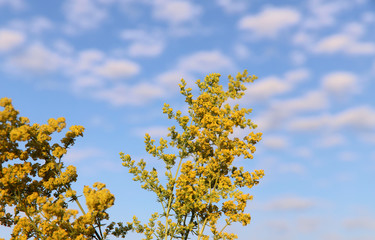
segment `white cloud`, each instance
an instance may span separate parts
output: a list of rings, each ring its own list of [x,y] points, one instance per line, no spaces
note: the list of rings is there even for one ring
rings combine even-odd
[[[45,31],[50,30],[53,28],[54,24],[48,19],[42,16],[34,16],[34,17],[27,19],[18,19],[12,20],[9,22],[9,26],[20,31],[25,32],[29,32],[35,34],[39,34]]]
[[[151,33],[150,32],[143,29],[127,29],[123,31],[122,31],[120,35],[122,39],[126,40],[130,40],[137,41],[145,39],[150,37]]]
[[[289,82],[294,83],[298,83],[306,80],[310,77],[310,73],[308,69],[302,68],[298,69],[297,69],[289,71],[285,73],[285,79]]]
[[[322,219],[318,218],[304,218],[306,217],[298,219],[298,230],[304,233],[308,233],[310,234],[317,231],[318,227],[322,224]]]
[[[322,40],[318,41],[313,49],[314,52],[319,53],[331,54],[336,53],[345,53],[351,55],[369,55],[375,54],[375,43],[371,42],[360,42],[355,36],[344,33],[345,34],[335,34],[322,39]]]
[[[293,51],[290,55],[291,60],[294,65],[301,65],[305,63],[306,62],[306,58],[305,54],[304,54],[301,52],[297,51]]]
[[[64,162],[65,160],[67,164],[73,164],[77,167],[81,174],[88,176],[92,176],[96,174],[106,172],[104,171],[112,172],[116,172],[121,171],[121,164],[116,163],[108,159],[105,159],[107,154],[99,148],[95,147],[87,147],[85,148],[75,148],[69,149],[67,154],[63,158]]]
[[[61,58],[59,55],[48,49],[41,44],[37,43],[30,46],[22,53],[11,58],[8,63],[9,66],[37,73],[42,73],[51,72],[56,70],[62,67],[65,63],[65,59]]]
[[[370,12],[366,12],[362,14],[362,21],[365,23],[371,23],[375,22],[375,15],[374,13],[369,11]]]
[[[338,0],[334,1],[316,0],[309,0],[308,3],[308,9],[312,12],[312,16],[308,18],[307,19],[304,24],[305,27],[310,28],[318,28],[326,26],[330,26],[336,23],[336,16],[342,11],[348,8],[349,6],[348,1]]]
[[[165,95],[164,89],[155,84],[145,83],[140,83],[140,84],[132,86],[121,85],[117,85],[106,89],[100,89],[93,93],[93,97],[102,100],[106,101],[113,105],[117,106],[130,105],[141,105],[155,99],[157,99]]]
[[[189,1],[175,0],[177,1],[165,0],[159,0],[154,2],[153,16],[157,19],[166,21],[173,25],[176,25],[182,23],[191,21],[197,18],[202,12],[201,7],[198,6]]]
[[[90,88],[97,88],[102,87],[104,86],[104,82],[101,80],[97,78],[88,76],[82,76],[74,79],[72,86],[73,91],[76,92],[80,93],[82,90],[86,90]]]
[[[323,89],[329,93],[333,94],[337,96],[343,96],[345,95],[359,93],[359,84],[357,76],[352,73],[348,72],[333,72],[324,76],[322,80],[322,85]]]
[[[7,6],[7,5],[11,7],[12,9],[17,10],[21,10],[25,8],[26,6],[25,2],[22,0],[0,0],[0,7]]]
[[[285,7],[275,8],[277,7],[267,7],[261,12],[256,15],[249,15],[244,17],[239,21],[238,25],[239,29],[244,30],[249,30],[254,32],[257,36],[262,37],[275,37],[283,30],[295,25],[299,22],[301,17],[299,12],[293,8]]]
[[[141,56],[152,57],[160,55],[163,51],[165,46],[164,45],[163,43],[159,42],[154,42],[152,43],[134,43],[130,46],[128,50],[130,56],[136,56],[134,57]]]
[[[354,161],[358,158],[356,153],[349,151],[344,151],[340,152],[338,156],[339,160],[346,162],[350,162]]]
[[[282,124],[281,117],[280,119],[279,113],[274,112],[270,111],[266,111],[259,113],[253,120],[254,123],[258,125],[257,130],[258,131],[263,132],[271,130],[278,129]]]
[[[336,146],[342,145],[342,144],[346,143],[346,141],[345,137],[339,134],[335,133],[331,133],[328,135],[326,135],[318,138],[317,145],[320,147],[326,148],[330,148]]]
[[[306,168],[302,164],[297,162],[292,162],[294,163],[284,163],[280,164],[277,168],[281,173],[288,174],[295,174],[302,175],[306,172]]]
[[[292,42],[296,45],[298,45],[308,47],[312,44],[313,40],[311,35],[305,32],[297,32],[292,38]]]
[[[351,129],[359,131],[367,131],[375,129],[375,110],[368,106],[357,106],[333,115],[324,115],[311,117],[299,118],[294,119],[288,124],[288,128],[292,130],[301,131],[313,131],[326,129],[331,131],[343,129]]]
[[[247,46],[246,46],[242,44],[236,44],[234,47],[234,52],[237,57],[241,59],[245,59],[249,57],[251,54],[251,53]]]
[[[180,92],[180,89],[179,84],[181,83],[181,79],[184,79],[187,84],[188,87],[195,87],[191,85],[193,84],[191,83],[195,82],[195,78],[189,73],[185,72],[181,70],[172,70],[170,71],[164,72],[160,74],[156,77],[156,81],[160,86],[164,88],[166,92],[165,93],[166,95],[170,95],[175,94]]]
[[[360,106],[352,108],[351,108],[344,111],[334,116],[331,123],[334,127],[339,128],[350,128],[360,130],[373,130],[375,127],[375,109],[372,108],[368,106]]]
[[[101,22],[106,19],[107,15],[106,11],[95,3],[93,0],[67,0],[65,3],[63,8],[65,16],[68,19],[69,27],[75,29],[75,28],[90,29],[98,27]]]
[[[296,130],[301,130],[320,129],[325,122],[320,122],[323,121],[319,116],[319,121],[315,121],[316,119],[295,118],[295,115],[301,113],[307,113],[320,111],[329,108],[329,102],[327,97],[324,92],[318,91],[310,91],[301,96],[298,97],[280,100],[270,100],[270,107],[264,111],[260,113],[254,118],[254,122],[257,124],[260,131],[269,131],[275,129],[279,129],[285,125],[286,121],[293,121],[287,125],[289,129]],[[245,95],[241,101],[247,101],[252,100],[248,95]]]
[[[273,149],[283,149],[289,146],[289,142],[287,138],[283,136],[268,135],[262,138],[262,144],[268,148]]]
[[[189,85],[196,80],[195,73],[203,73],[205,74],[217,72],[221,72],[227,70],[233,70],[235,65],[229,57],[224,55],[218,51],[200,51],[184,57],[180,58],[175,68],[169,71],[164,72],[160,74],[156,77],[156,82],[162,87],[166,90],[166,94],[171,94],[179,92],[179,88],[178,84],[182,78],[186,81],[188,86],[194,88],[195,85]]]
[[[84,72],[90,72],[94,69],[96,69],[99,65],[105,58],[104,54],[100,51],[95,49],[90,49],[92,50],[87,50],[81,51],[78,55],[76,62],[73,67],[74,67],[74,71],[79,73]]]
[[[363,35],[366,31],[365,27],[364,25],[357,22],[348,22],[343,28],[343,32],[347,34],[352,36],[359,37]]]
[[[242,12],[246,10],[247,6],[247,2],[243,0],[216,0],[216,4],[222,8],[225,12],[232,13]]]
[[[137,64],[131,61],[127,60],[108,60],[98,67],[95,71],[98,75],[108,78],[114,78],[112,79],[121,78],[126,78],[137,74],[140,70],[140,66]]]
[[[171,71],[165,72],[157,76],[157,81],[162,84],[170,86],[173,85],[177,86],[180,83],[181,79],[187,80],[188,79],[194,79],[187,73],[185,73],[181,71],[175,70],[176,71]]]
[[[168,126],[152,126],[150,127],[140,128],[136,128],[134,131],[135,134],[140,137],[144,137],[147,132],[151,137],[151,138],[155,139],[162,138],[166,139],[169,132],[168,130]]]
[[[292,84],[282,79],[275,77],[268,77],[256,81],[256,82],[250,85],[245,92],[245,94],[241,101],[261,101],[266,99],[270,99],[271,97],[285,93],[291,90],[292,88]]]
[[[312,37],[311,32],[307,31],[303,31],[296,33],[293,37],[292,42],[296,45],[302,46],[309,51],[319,54],[329,54],[342,53],[350,55],[373,55],[375,52],[375,43],[370,41],[363,41],[359,38],[367,31],[365,25],[358,22],[349,22],[344,26],[340,32],[329,35],[322,38],[318,40]]]
[[[191,87],[193,88],[195,87],[194,83],[195,85],[196,78],[194,77],[189,73],[185,72],[181,70],[171,70],[173,71],[169,71],[162,73],[156,77],[156,81],[165,89],[168,95],[181,92],[180,91],[180,90],[179,84],[181,83],[181,79],[184,79],[187,84],[187,87]]]
[[[366,4],[364,3],[368,3],[368,0],[354,0],[354,3],[361,5]]]
[[[288,129],[295,131],[314,131],[321,130],[325,127],[329,126],[331,119],[329,115],[322,115],[320,116],[306,117],[296,118],[292,120],[288,123]]]
[[[295,155],[301,158],[307,159],[305,158],[311,158],[313,154],[312,155],[312,150],[310,148],[304,147],[300,147],[298,148],[294,148],[294,150],[293,150]]]
[[[212,51],[203,51],[194,53],[179,60],[177,68],[185,72],[211,73],[214,72],[221,72],[224,70],[230,70],[234,68],[234,64],[230,57],[224,55],[219,51],[216,50]]]
[[[9,51],[15,48],[25,42],[25,35],[21,32],[15,30],[7,29],[0,29],[0,53]]]
[[[359,217],[347,219],[343,221],[343,226],[347,229],[354,230],[352,229],[369,230],[374,230],[375,228],[375,219],[373,218],[362,216],[363,217]]]
[[[276,199],[275,199],[264,205],[264,209],[270,211],[299,211],[309,209],[315,206],[316,204],[313,200],[305,198],[299,197],[280,197]]]
[[[67,55],[71,55],[73,53],[74,49],[69,43],[61,39],[54,41],[54,47],[60,54]]]
[[[132,42],[128,48],[128,52],[130,56],[141,57],[152,57],[160,55],[163,51],[165,47],[163,37],[161,37],[161,33],[156,32],[152,32],[139,29],[135,29],[131,30],[126,30],[122,32],[121,37],[126,40],[130,40]]]
[[[292,98],[284,100],[277,100],[271,104],[273,111],[283,111],[284,115],[291,116],[301,112],[316,111],[328,108],[329,104],[327,97],[323,92],[319,91],[311,91],[300,97]]]
[[[276,234],[285,233],[289,231],[290,231],[289,225],[287,221],[279,219],[269,219],[266,224],[267,228],[272,229],[272,232]]]
[[[366,143],[375,144],[375,132],[369,132],[367,133],[363,133],[361,137],[361,140]],[[375,153],[374,155],[374,160],[375,158]]]
[[[89,148],[84,148],[78,149],[80,148],[75,148],[69,149],[67,153],[64,157],[63,159],[70,163],[76,163],[80,161],[88,160],[94,158],[96,158],[100,156],[103,156],[104,154],[102,151],[97,148],[91,147],[87,147]]]
[[[53,28],[53,23],[48,19],[44,17],[39,16],[34,18],[33,18],[30,23],[29,29],[33,32],[36,33],[40,33],[46,30],[49,30]]]

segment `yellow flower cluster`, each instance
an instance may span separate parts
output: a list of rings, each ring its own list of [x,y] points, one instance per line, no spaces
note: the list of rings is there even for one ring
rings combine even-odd
[[[63,240],[76,239],[105,239],[115,224],[111,224],[105,232],[101,232],[102,220],[108,219],[107,209],[113,205],[114,197],[104,185],[99,183],[93,184],[97,191],[85,186],[86,206],[90,210],[86,213],[80,204],[76,192],[69,187],[77,178],[76,168],[72,166],[65,167],[61,159],[67,153],[67,149],[74,144],[76,137],[83,135],[84,128],[80,126],[72,126],[61,140],[61,144],[56,143],[51,144],[53,133],[62,131],[66,127],[65,118],[49,119],[47,124],[42,125],[36,124],[30,125],[28,118],[18,116],[19,112],[13,108],[11,100],[3,97],[0,101],[0,106],[4,108],[0,113],[0,224],[7,227],[13,227],[11,240],[20,239],[35,239],[54,240],[59,239]],[[77,210],[68,208],[68,201],[76,201],[83,215],[79,216]]]
[[[86,204],[88,208],[89,212],[88,212],[94,220],[95,219],[108,219],[109,217],[107,213],[105,211],[113,205],[115,199],[113,194],[111,194],[109,190],[105,188],[105,184],[104,184],[97,182],[98,183],[94,183],[93,187],[98,189],[97,190],[93,189],[88,186],[85,186],[83,192],[85,196],[86,200]]]
[[[148,224],[142,224],[135,218],[133,224],[138,231],[144,233],[147,240],[154,236],[158,239],[170,239],[177,238],[188,239],[189,234],[197,235],[199,239],[210,239],[205,232],[206,225],[210,227],[213,239],[236,239],[237,235],[224,232],[225,227],[236,221],[246,225],[250,223],[250,214],[245,212],[247,201],[253,199],[251,195],[243,193],[240,189],[244,187],[250,188],[259,183],[259,179],[264,176],[263,170],[256,170],[250,173],[243,168],[234,166],[235,157],[240,157],[252,159],[256,149],[255,144],[261,140],[262,133],[255,133],[251,130],[257,127],[246,115],[250,113],[251,109],[239,108],[238,104],[233,107],[226,103],[229,98],[238,99],[242,97],[246,88],[244,84],[255,81],[256,76],[249,76],[245,71],[238,74],[235,79],[229,75],[228,89],[224,91],[223,86],[219,84],[220,74],[209,74],[203,81],[199,80],[196,82],[201,94],[194,100],[191,88],[186,88],[186,83],[182,78],[180,86],[180,91],[189,107],[187,116],[183,116],[182,111],[174,111],[168,104],[164,105],[163,112],[171,119],[176,120],[182,132],[179,132],[175,126],[169,127],[168,141],[161,138],[157,147],[154,141],[147,133],[145,137],[146,151],[161,160],[165,163],[167,181],[165,185],[161,184],[155,169],[151,171],[146,170],[146,163],[142,160],[137,163],[128,155],[121,153],[123,164],[134,176],[133,180],[141,182],[144,189],[155,192],[163,210],[161,214],[155,213]],[[242,140],[232,134],[236,128],[247,129],[251,131]],[[217,222],[222,216],[227,224],[220,230],[217,229]],[[178,150],[178,154],[166,152],[169,147],[174,147]],[[165,224],[160,221],[155,224],[157,218],[165,218]]]
[[[157,169],[147,170],[145,161],[134,162],[129,155],[121,153],[122,165],[128,168],[130,173],[134,175],[133,180],[141,182],[144,189],[155,193],[163,211],[153,213],[148,223],[143,225],[134,215],[133,221],[126,224],[112,222],[103,230],[104,221],[110,219],[107,210],[114,205],[115,196],[101,183],[97,182],[91,187],[85,186],[83,190],[87,211],[81,205],[76,192],[70,187],[78,178],[75,166],[65,166],[62,159],[67,153],[67,149],[75,143],[76,138],[83,135],[84,128],[80,126],[71,126],[59,143],[52,143],[55,132],[62,132],[66,125],[64,118],[49,119],[46,125],[31,124],[28,118],[19,116],[19,112],[13,108],[12,101],[7,98],[0,99],[0,105],[3,109],[0,114],[0,224],[7,227],[13,227],[12,239],[41,239],[45,240],[66,239],[89,239],[104,240],[108,236],[125,237],[126,233],[131,230],[144,234],[147,239],[187,239],[192,235],[196,235],[198,240],[217,239],[235,240],[237,235],[223,231],[227,226],[237,222],[245,226],[250,223],[251,217],[245,210],[248,202],[254,196],[243,192],[242,188],[249,189],[258,184],[264,174],[263,170],[245,171],[244,167],[235,167],[236,156],[251,160],[256,149],[255,145],[261,140],[262,134],[252,132],[257,127],[247,116],[252,110],[228,105],[228,99],[240,99],[246,90],[245,83],[253,82],[256,78],[245,71],[234,78],[230,76],[227,90],[223,90],[223,86],[219,84],[220,74],[209,74],[203,81],[199,80],[196,83],[200,91],[199,97],[193,98],[192,88],[186,88],[186,81],[181,80],[180,91],[189,107],[186,117],[181,111],[175,111],[166,103],[162,109],[169,119],[173,119],[179,124],[169,128],[168,140],[161,138],[158,145],[147,133],[145,137],[145,147],[147,152],[164,163],[166,180],[160,181]],[[237,128],[246,129],[250,132],[242,139],[232,135]],[[70,202],[75,202],[80,211],[70,208]],[[224,219],[225,225],[219,229],[217,225],[220,219]]]

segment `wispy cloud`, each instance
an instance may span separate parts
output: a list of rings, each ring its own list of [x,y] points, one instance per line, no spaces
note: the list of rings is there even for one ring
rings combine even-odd
[[[76,162],[91,160],[91,159],[99,157],[104,156],[104,152],[100,150],[97,148],[91,147],[87,147],[89,148],[84,148],[78,149],[80,148],[74,148],[70,149],[66,155],[65,154],[64,160],[68,162],[66,163],[78,163]]]
[[[317,115],[312,117],[308,117],[296,118],[289,122],[289,130],[306,131],[327,130],[331,131],[335,131],[343,128],[347,128],[355,130],[362,132],[362,131],[373,130],[375,127],[375,109],[368,106],[359,106],[350,108],[338,113],[329,115],[328,114],[322,115]]]
[[[360,85],[358,77],[354,74],[350,72],[333,72],[323,76],[322,81],[322,88],[330,94],[332,94],[336,96],[342,97],[345,95],[352,94],[356,94],[360,93]]]
[[[356,217],[345,219],[343,222],[343,226],[348,229],[353,230],[359,230],[363,229],[373,231],[375,228],[375,219],[369,217],[363,216],[361,217]]]
[[[0,53],[8,52],[24,43],[26,39],[26,37],[22,32],[11,29],[7,29],[4,28],[0,29]]]
[[[329,1],[319,0],[307,0],[308,8],[312,15],[308,17],[304,24],[308,28],[315,28],[315,29],[329,26],[334,25],[337,21],[337,16],[343,11],[350,7],[350,1],[342,0]]]
[[[68,32],[72,32],[76,33],[80,29],[90,29],[97,28],[107,17],[107,12],[94,1],[92,0],[67,0],[64,5],[63,12],[67,20],[68,24],[67,28]]]
[[[96,99],[102,100],[108,102],[113,105],[117,106],[132,105],[142,105],[152,100],[160,98],[164,95],[164,89],[159,86],[158,85],[146,82],[145,82],[134,85],[129,85],[121,84],[106,88],[97,90],[91,95]]]
[[[11,9],[19,11],[20,10],[22,10],[26,8],[26,4],[24,0],[0,0],[0,7],[7,6],[9,6]]]
[[[262,139],[262,145],[263,145],[268,148],[272,149],[276,149],[281,150],[286,148],[287,146],[288,148],[289,143],[288,139],[284,136],[268,135]]]
[[[210,73],[213,72],[217,72],[225,70],[229,70],[233,69],[235,65],[229,56],[224,55],[223,53],[217,50],[210,51],[204,51],[196,52],[190,55],[181,58],[178,63],[177,68],[182,70],[185,72]]]
[[[166,139],[169,132],[168,129],[169,126],[149,126],[151,127],[138,128],[134,130],[134,134],[138,136],[143,138],[147,132],[153,139],[163,138]]]
[[[7,63],[8,68],[12,71],[19,71],[20,69],[24,71],[29,72],[40,74],[46,73],[53,72],[59,69],[62,69],[65,64],[67,59],[63,58],[42,44],[40,43],[35,43],[30,45],[22,52],[10,58]]]
[[[152,15],[156,19],[165,21],[172,25],[177,25],[195,20],[203,12],[200,6],[189,1],[181,0],[176,1],[166,0],[158,0],[153,2],[154,7]]]
[[[343,145],[348,142],[347,141],[345,137],[341,134],[337,133],[333,133],[331,132],[330,134],[324,135],[320,137],[316,140],[316,144],[318,147],[327,148],[331,148],[337,146]]]
[[[228,13],[235,13],[242,12],[246,11],[248,3],[248,2],[244,0],[216,0],[216,4],[222,8],[223,10],[224,11]]]
[[[353,55],[373,55],[375,52],[375,44],[372,42],[362,42],[357,38],[347,34],[335,34],[326,37],[316,43],[315,47],[313,51],[317,53],[323,53],[327,54],[338,53],[343,53]]]
[[[154,57],[158,56],[162,53],[165,48],[164,38],[160,32],[156,31],[151,32],[143,29],[126,29],[121,34],[121,38],[132,43],[130,45],[127,49],[127,53],[131,56],[138,57]]]
[[[289,28],[296,24],[300,21],[301,17],[300,13],[296,9],[289,7],[267,7],[257,14],[253,15],[249,15],[244,17],[239,21],[238,25],[239,29],[243,30],[247,30],[253,32],[256,36],[261,37],[269,37],[273,38],[277,36],[281,31]]]
[[[140,72],[140,67],[138,64],[128,60],[119,59],[114,60],[111,59],[107,60],[94,71],[100,76],[112,79],[116,79],[120,78],[122,79],[135,75]]]
[[[8,25],[13,28],[16,29],[25,33],[30,33],[36,35],[41,34],[47,31],[52,30],[55,25],[54,24],[51,20],[43,16],[37,15],[39,16],[35,16],[28,18],[30,19],[14,19],[9,22]]]
[[[290,196],[286,196],[284,197],[280,197],[272,200],[267,203],[264,204],[263,209],[269,211],[298,211],[307,210],[317,205],[316,201],[312,199],[301,197]]]
[[[284,112],[279,114],[285,116],[290,116],[290,117],[294,116],[298,113],[309,112],[317,111],[327,109],[329,106],[329,101],[327,95],[321,91],[313,90],[305,93],[304,95],[293,98],[282,100],[276,100],[271,103],[271,111],[275,111]]]
[[[258,81],[251,85],[246,91],[246,93],[242,101],[261,101],[272,98],[272,97],[286,93],[292,90],[292,84],[283,80],[283,79],[273,76],[264,78],[260,81]]]

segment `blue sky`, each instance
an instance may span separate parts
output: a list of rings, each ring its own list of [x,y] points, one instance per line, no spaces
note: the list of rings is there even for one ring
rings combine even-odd
[[[67,164],[73,164],[78,167],[79,179],[75,186],[78,190],[97,181],[105,182],[116,197],[116,202],[109,212],[115,221],[130,221],[134,214],[146,220],[157,207],[152,193],[144,192],[121,165],[120,152],[128,153],[136,159],[145,158],[151,166],[162,166],[145,153],[143,137],[147,131],[154,139],[166,135],[167,126],[175,125],[162,114],[163,103],[168,103],[176,109],[187,110],[177,85],[182,77],[193,87],[195,80],[213,72],[221,73],[225,85],[228,73],[233,75],[246,69],[259,77],[248,89],[240,104],[254,110],[249,117],[257,124],[263,136],[253,160],[237,160],[249,170],[264,168],[266,175],[259,185],[250,190],[255,199],[248,204],[253,223],[246,227],[235,225],[229,228],[243,239],[270,240],[324,239],[373,239],[375,235],[375,97],[375,2],[371,0],[314,0],[298,1],[222,0],[202,1],[168,0],[82,0],[48,1],[0,0],[0,97],[11,97],[16,108],[33,122],[46,123],[49,118],[66,117],[68,125],[83,125],[86,129],[85,134],[69,152],[65,159]],[[129,235],[129,239],[141,239],[136,235]],[[9,234],[2,227],[0,235]]]

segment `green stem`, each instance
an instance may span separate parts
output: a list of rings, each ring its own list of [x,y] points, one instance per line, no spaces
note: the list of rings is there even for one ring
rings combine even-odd
[[[85,215],[86,213],[79,201],[77,197],[74,197],[74,199],[75,203],[76,203],[83,214]],[[71,190],[71,188],[68,189]]]
[[[207,217],[204,221],[201,231],[199,232],[198,239],[199,240],[201,239],[203,232],[207,223],[208,217],[207,215]],[[213,188],[210,188],[210,196],[209,205],[211,204],[212,200],[212,195],[211,197],[212,192],[211,193],[212,189],[213,189],[213,191],[215,191],[217,183],[218,178],[215,179],[215,183],[213,187]],[[211,186],[211,182],[209,183],[210,185]]]
[[[44,239],[46,238],[42,236],[40,231],[37,227],[34,221],[29,215],[27,212],[27,210],[25,210],[25,213],[28,218],[30,221],[39,238]]]
[[[39,238],[44,239],[46,238],[44,237],[43,237],[34,220],[32,219],[27,210],[27,204],[24,203],[24,201],[22,201],[22,207],[24,211],[24,212],[30,221],[35,231]],[[18,197],[17,201],[19,201],[19,199],[21,199],[19,191],[17,191],[17,199]]]
[[[76,204],[77,204],[83,215],[86,215],[86,213],[83,208],[78,199],[75,195],[74,198],[73,198]],[[62,168],[61,159],[63,155],[59,158],[59,163],[57,168],[58,170],[58,175],[59,177],[62,173],[62,169],[61,171]],[[95,234],[97,236],[98,240],[102,239],[96,230],[93,224],[89,224],[94,228]],[[69,185],[69,189],[67,189],[72,191],[71,187]],[[52,157],[50,154],[49,155]]]
[[[169,214],[171,206],[172,199],[173,195],[174,188],[176,181],[177,176],[182,163],[182,158],[180,158],[179,164],[176,170],[176,172],[174,178],[172,179],[173,181],[173,185],[171,189],[171,193],[170,197],[168,201],[168,206],[166,214],[165,236],[165,240],[167,240],[168,234],[167,236],[168,228],[168,222]]]
[[[230,225],[231,224],[226,223],[226,224],[221,230],[219,233],[220,235],[226,227]]]

